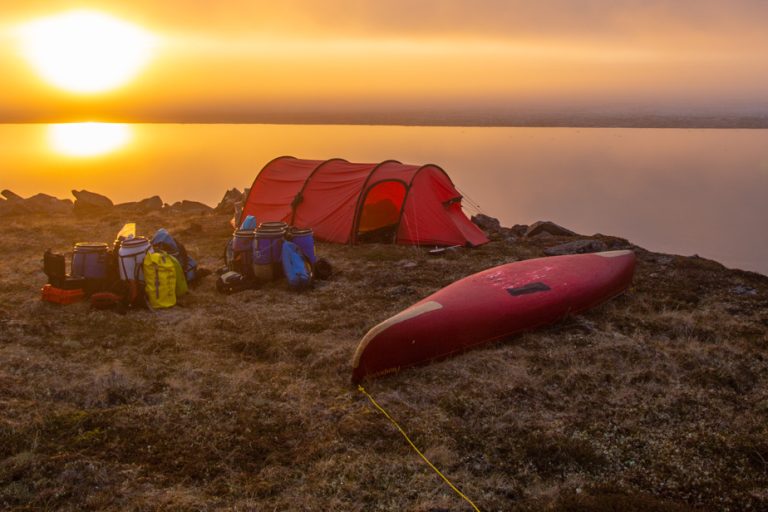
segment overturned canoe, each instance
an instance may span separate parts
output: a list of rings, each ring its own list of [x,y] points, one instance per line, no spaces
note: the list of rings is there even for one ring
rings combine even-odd
[[[631,250],[559,256],[521,261],[495,267],[469,276],[451,284],[374,327],[363,337],[354,355],[352,381],[356,382],[394,372],[402,368],[425,363],[504,337],[552,323],[568,315],[585,311],[623,292],[631,284],[636,258]]]

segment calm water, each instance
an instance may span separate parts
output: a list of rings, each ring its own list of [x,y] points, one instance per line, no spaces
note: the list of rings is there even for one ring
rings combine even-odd
[[[67,198],[72,187],[104,192],[116,201],[136,200],[159,193],[167,203],[186,198],[216,204],[226,188],[248,186],[264,164],[279,154],[318,159],[339,156],[351,161],[379,161],[392,158],[409,163],[435,163],[445,168],[465,195],[477,202],[485,213],[500,218],[505,225],[550,219],[584,234],[601,233],[619,235],[651,250],[689,255],[696,254],[718,260],[732,267],[768,272],[768,130],[589,129],[565,128],[497,128],[358,126],[220,125],[134,125],[129,128],[129,142],[111,152],[86,158],[64,155],[52,145],[48,125],[0,125],[0,186],[27,196],[41,191]]]

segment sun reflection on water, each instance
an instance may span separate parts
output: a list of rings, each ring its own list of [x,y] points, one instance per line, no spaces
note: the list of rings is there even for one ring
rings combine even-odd
[[[128,125],[122,124],[91,122],[83,123],[50,124],[48,134],[51,147],[57,152],[64,155],[76,157],[92,157],[112,152],[126,145],[131,139],[133,135],[132,129]]]

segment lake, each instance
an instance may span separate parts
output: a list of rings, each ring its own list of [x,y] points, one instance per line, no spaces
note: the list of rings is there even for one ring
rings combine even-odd
[[[733,267],[768,273],[768,130],[709,129],[549,128],[278,125],[162,125],[126,125],[110,139],[96,131],[60,138],[54,125],[0,125],[0,186],[25,196],[40,192],[70,198],[69,190],[83,188],[106,194],[117,202],[136,200],[158,194],[168,203],[186,198],[215,205],[228,187],[248,187],[259,170],[273,157],[284,155],[316,159],[339,157],[352,161],[372,163],[392,158],[407,163],[436,163],[447,171],[464,195],[480,206],[482,212],[500,219],[505,226],[549,219],[583,234],[604,233],[623,237],[650,250],[711,258]]]

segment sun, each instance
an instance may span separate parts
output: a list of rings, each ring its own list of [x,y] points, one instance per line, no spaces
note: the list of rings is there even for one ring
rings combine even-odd
[[[78,10],[40,19],[29,23],[20,28],[19,33],[23,54],[42,77],[50,83],[68,91],[83,94],[104,92],[120,86],[134,78],[150,59],[155,39],[150,33],[138,26],[97,11]]]
[[[56,152],[64,155],[76,157],[91,157],[111,152],[125,145],[130,141],[132,134],[129,126],[122,124],[88,122],[84,123],[50,124],[48,133],[51,145]]]

